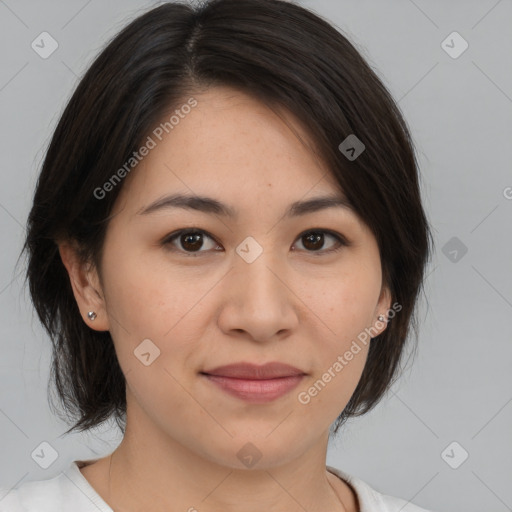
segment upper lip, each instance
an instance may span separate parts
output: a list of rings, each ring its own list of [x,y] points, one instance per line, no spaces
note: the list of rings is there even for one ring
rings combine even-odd
[[[241,362],[217,367],[213,369],[201,372],[205,374],[235,378],[246,379],[261,380],[300,375],[305,375],[305,372],[297,368],[287,364],[276,362],[272,362],[261,365],[257,365]]]

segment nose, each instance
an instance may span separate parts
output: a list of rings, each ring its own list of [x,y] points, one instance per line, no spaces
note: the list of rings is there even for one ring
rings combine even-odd
[[[220,329],[225,333],[232,336],[235,332],[253,340],[262,342],[288,336],[298,326],[298,306],[301,300],[294,294],[292,284],[288,282],[291,274],[286,269],[285,264],[272,258],[270,252],[264,250],[260,256],[253,262],[249,263],[237,255],[234,259],[234,267],[225,278],[223,285],[222,306],[218,319]]]

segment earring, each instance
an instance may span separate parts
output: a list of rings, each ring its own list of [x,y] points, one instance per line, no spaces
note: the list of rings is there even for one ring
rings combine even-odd
[[[94,311],[89,311],[87,315],[90,320],[93,321],[96,319],[97,315]]]
[[[379,321],[383,322],[385,321],[385,317],[383,315],[379,315],[378,318]]]

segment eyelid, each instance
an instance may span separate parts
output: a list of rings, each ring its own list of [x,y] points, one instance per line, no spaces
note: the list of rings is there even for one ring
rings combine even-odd
[[[321,233],[326,234],[334,238],[338,242],[338,247],[325,250],[311,251],[301,251],[313,256],[319,256],[333,253],[338,251],[345,247],[351,246],[353,244],[343,234],[326,228],[318,228],[314,227],[303,231],[297,236],[295,240],[299,240],[304,236],[311,233]],[[201,228],[191,227],[178,229],[167,235],[161,240],[160,244],[164,246],[170,246],[174,240],[183,234],[199,234],[204,235],[213,240],[216,244],[221,245],[216,239],[216,238],[207,231]],[[212,251],[204,251],[188,252],[176,248],[174,249],[168,249],[169,251],[180,253],[186,256],[192,256],[192,257],[210,253]]]

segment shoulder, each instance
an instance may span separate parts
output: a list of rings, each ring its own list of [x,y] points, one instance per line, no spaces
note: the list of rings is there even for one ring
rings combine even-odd
[[[433,511],[422,508],[404,499],[388,495],[380,494],[381,497],[384,503],[388,508],[389,512],[433,512]]]
[[[86,483],[77,466],[73,462],[69,467],[56,476],[50,479],[25,482],[11,489],[5,486],[0,486],[0,512],[70,512],[96,512],[100,511],[111,512],[111,508],[103,508],[97,503],[94,494],[84,483]]]
[[[0,486],[0,512],[39,512],[44,512],[49,511],[53,508],[55,510],[60,510],[60,502],[63,497],[63,488],[60,476],[48,480],[30,481],[21,484],[14,488],[10,489],[4,486]]]
[[[434,512],[420,507],[406,500],[401,498],[380,493],[362,480],[339,469],[327,465],[327,469],[349,484],[354,490],[357,496],[359,502],[360,512]]]

